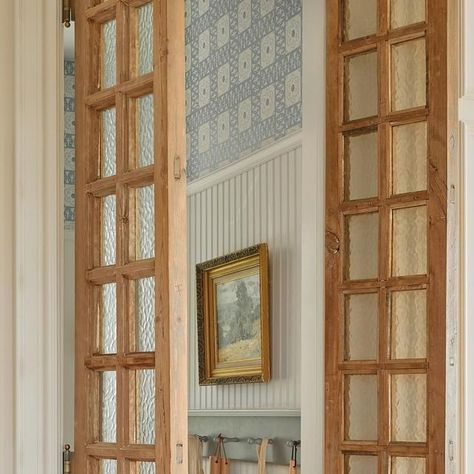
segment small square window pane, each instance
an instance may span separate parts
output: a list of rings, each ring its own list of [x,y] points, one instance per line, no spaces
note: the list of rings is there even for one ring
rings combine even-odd
[[[144,444],[151,445],[155,444],[155,372],[152,368],[130,372],[134,377],[134,402],[130,419],[133,424],[132,429],[132,438],[138,444]]]
[[[152,165],[154,162],[154,121],[153,94],[149,94],[137,99],[137,112],[138,116],[137,123],[137,166],[142,167]]]
[[[376,34],[377,30],[377,17],[378,15],[377,0],[344,0],[344,40],[346,41]]]
[[[101,177],[107,177],[112,176],[116,174],[116,107],[111,107],[113,108],[106,109],[101,112]]]
[[[115,443],[116,441],[117,430],[116,421],[117,399],[116,372],[112,371],[105,371],[100,373],[100,442]]]
[[[393,210],[393,268],[392,272],[393,276],[400,276],[421,275],[427,273],[427,210],[426,206],[418,206]]]
[[[427,78],[426,63],[426,43],[424,38],[414,40],[392,45],[392,56],[391,60],[392,76],[392,110],[397,111],[419,107],[426,105]]]
[[[117,474],[118,470],[117,469],[117,460],[111,459],[101,459],[99,463],[100,474]]]
[[[114,86],[116,82],[116,20],[111,20],[101,25],[102,47],[102,76],[101,78],[102,88],[108,88]]]
[[[374,455],[346,455],[345,458],[344,474],[378,474],[378,457]]]
[[[377,375],[345,375],[345,399],[344,408],[345,414],[344,418],[345,432],[345,439],[356,441],[372,441],[378,439],[378,390]]]
[[[102,198],[102,256],[101,260],[103,265],[114,265],[116,261],[116,195],[109,195]]]
[[[344,139],[345,147],[345,196],[346,200],[354,200],[374,197],[378,196],[378,149],[377,130],[368,132],[351,135],[346,135]]]
[[[130,226],[131,234],[130,238],[131,246],[131,257],[137,260],[144,259],[153,258],[155,254],[155,202],[154,185],[147,186],[136,188],[131,192],[131,206],[134,210],[135,218],[134,225]]]
[[[374,279],[378,277],[379,243],[379,213],[374,213],[351,215],[346,217],[345,232],[345,277],[351,280]]]
[[[345,60],[345,102],[344,111],[345,120],[354,120],[378,115],[378,90],[377,51],[370,52],[350,57]]]
[[[378,344],[378,293],[371,293],[369,294],[353,294],[345,296],[345,360],[377,360]]]
[[[134,286],[134,306],[136,322],[135,338],[133,350],[140,352],[153,352],[155,349],[155,277],[149,277],[136,280],[132,283]]]
[[[138,8],[138,52],[139,74],[142,75],[151,72],[153,69],[153,3],[151,2]]]
[[[410,457],[391,457],[391,474],[426,474],[426,458]]]
[[[391,355],[392,359],[419,359],[426,358],[427,346],[427,307],[426,290],[399,291],[393,291],[391,295]]]
[[[136,469],[132,472],[136,472],[136,474],[156,474],[156,464],[153,462],[137,462],[136,465]]]
[[[408,124],[393,127],[392,131],[393,135],[393,152],[392,164],[393,186],[393,194],[398,194],[427,190],[427,126],[426,122],[419,122],[417,123]]]
[[[392,376],[391,381],[391,405],[392,441],[401,442],[425,442],[427,433],[427,378],[425,374],[397,374]]]
[[[391,28],[394,29],[425,21],[425,4],[426,0],[391,0]]]
[[[117,298],[116,289],[116,283],[111,283],[101,286],[101,299],[99,312],[100,324],[100,352],[103,354],[112,354],[117,353],[117,333],[116,302]]]

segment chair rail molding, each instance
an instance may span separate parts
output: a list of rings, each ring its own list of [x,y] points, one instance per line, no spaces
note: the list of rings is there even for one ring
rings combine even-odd
[[[15,277],[14,281],[15,301],[15,452],[16,474],[57,474],[61,473],[62,417],[62,304],[63,295],[62,258],[63,238],[62,173],[63,58],[61,12],[61,2],[44,0],[16,0],[14,15],[15,36],[13,45],[15,56],[15,183]]]

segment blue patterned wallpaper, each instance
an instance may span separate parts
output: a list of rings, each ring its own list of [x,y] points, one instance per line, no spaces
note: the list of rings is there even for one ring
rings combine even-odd
[[[188,177],[191,181],[267,146],[301,128],[302,13],[301,0],[186,0],[186,94]]]
[[[75,89],[75,66],[74,61],[66,61],[64,63],[64,72],[65,76],[64,93],[64,156],[65,160],[64,165],[64,221],[65,229],[73,230],[75,218]]]

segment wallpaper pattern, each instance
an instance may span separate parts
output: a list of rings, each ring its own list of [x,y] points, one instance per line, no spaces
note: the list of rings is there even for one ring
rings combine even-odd
[[[66,230],[73,230],[75,218],[75,89],[75,66],[74,61],[69,61],[65,60],[64,65],[65,82],[64,85],[64,224]]]
[[[191,181],[256,151],[284,137],[301,128],[302,13],[301,0],[186,0],[186,94],[188,177]]]

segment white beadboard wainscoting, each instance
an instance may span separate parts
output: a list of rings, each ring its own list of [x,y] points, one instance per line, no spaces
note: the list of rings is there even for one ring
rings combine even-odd
[[[255,474],[257,471],[257,466],[255,463],[241,462],[236,463],[231,461],[231,465],[230,474]],[[271,465],[267,464],[267,474],[288,474],[289,466],[281,466]],[[209,471],[209,461],[207,458],[204,462],[204,472],[207,474]]]
[[[188,193],[189,292],[190,340],[189,407],[191,416],[203,414],[236,415],[265,414],[277,416],[298,415],[300,410],[300,358],[301,242],[300,186],[301,182],[301,136],[297,135],[258,154],[225,169],[208,178],[191,184]],[[270,262],[272,381],[267,384],[256,384],[201,387],[198,380],[195,267],[198,263],[242,249],[261,242],[268,242]]]

